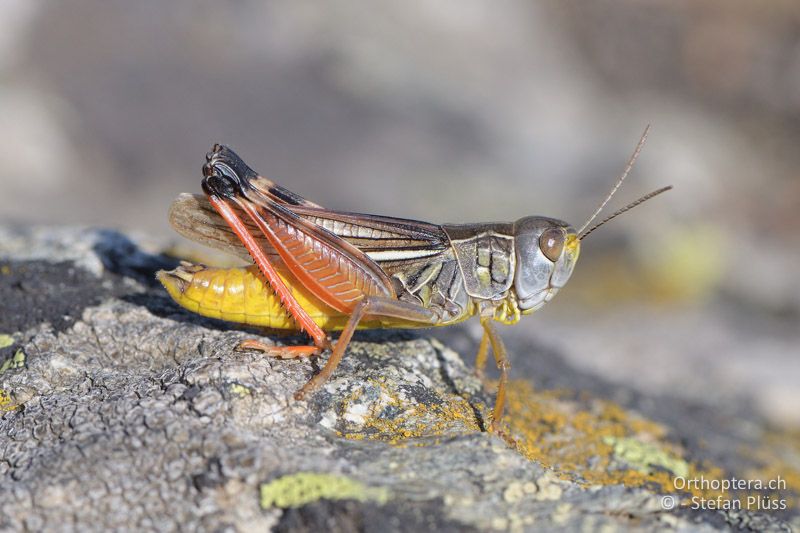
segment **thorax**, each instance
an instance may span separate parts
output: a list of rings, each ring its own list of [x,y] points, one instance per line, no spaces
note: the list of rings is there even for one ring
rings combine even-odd
[[[474,313],[488,316],[505,323],[514,323],[519,320],[520,314],[513,288],[513,283],[516,265],[515,242],[512,223],[487,223],[481,224],[447,225],[442,226],[450,241],[464,284],[464,289],[472,303]]]

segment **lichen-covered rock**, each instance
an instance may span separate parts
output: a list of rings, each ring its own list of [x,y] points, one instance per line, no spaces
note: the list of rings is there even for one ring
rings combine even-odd
[[[715,530],[742,525],[776,531],[798,522],[793,512],[692,511],[690,497],[715,497],[714,492],[676,489],[674,477],[724,477],[733,473],[765,476],[779,474],[794,485],[770,497],[797,502],[797,447],[781,436],[771,448],[762,442],[770,436],[755,420],[751,437],[702,434],[714,449],[703,451],[680,433],[690,426],[647,417],[646,399],[634,398],[624,407],[597,394],[540,390],[524,380],[512,383],[505,437],[483,432],[493,397],[454,351],[423,333],[369,332],[359,334],[332,380],[306,402],[295,402],[291,395],[317,370],[316,361],[280,360],[234,349],[240,340],[259,334],[195,316],[177,307],[153,282],[152,272],[171,260],[146,254],[121,235],[97,231],[0,228],[0,411],[0,528],[12,530],[96,530],[114,528],[170,530],[447,531],[622,527]],[[463,342],[464,330],[455,328],[444,335]],[[665,497],[675,498],[678,510],[664,509]],[[742,446],[759,441],[755,454],[742,451]],[[738,452],[715,443],[727,440]],[[782,464],[769,450],[781,450]]]

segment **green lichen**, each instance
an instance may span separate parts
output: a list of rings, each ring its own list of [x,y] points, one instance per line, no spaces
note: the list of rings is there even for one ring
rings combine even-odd
[[[12,336],[5,334],[0,334],[0,349],[5,348],[12,345],[14,342],[14,340]]]
[[[370,487],[348,477],[323,473],[301,472],[282,477],[261,485],[260,490],[260,503],[262,508],[278,507],[283,508],[289,508],[298,507],[321,499],[336,500],[343,500],[374,501],[382,504],[388,500],[390,494],[387,489],[378,487]]]
[[[249,396],[251,393],[251,389],[243,385],[236,383],[234,383],[229,386],[230,393],[240,397]]]
[[[687,477],[691,466],[685,461],[654,444],[643,442],[634,438],[625,438],[605,437],[603,442],[613,448],[613,452],[616,457],[639,471],[646,472],[655,467],[661,467],[680,477]]]
[[[23,367],[25,363],[25,353],[20,349],[16,351],[13,357],[9,358],[0,365],[0,374],[10,369],[14,369]]]

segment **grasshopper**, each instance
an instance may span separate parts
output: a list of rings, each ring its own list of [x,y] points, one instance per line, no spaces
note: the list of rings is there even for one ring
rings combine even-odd
[[[514,324],[550,301],[569,279],[579,255],[581,240],[611,219],[672,187],[665,187],[648,194],[589,227],[628,175],[647,137],[648,126],[612,191],[579,231],[561,220],[540,216],[527,216],[512,223],[436,224],[407,219],[330,210],[305,199],[253,171],[230,148],[216,144],[206,156],[202,184],[205,195],[181,194],[170,207],[170,223],[181,235],[252,261],[249,267],[222,269],[184,263],[172,272],[161,271],[156,275],[176,303],[201,315],[269,329],[306,332],[313,343],[307,346],[276,346],[253,339],[241,342],[239,349],[253,349],[282,358],[310,357],[332,350],[324,367],[294,394],[300,400],[319,387],[336,371],[356,328],[423,328],[452,325],[477,315],[484,331],[475,363],[479,373],[485,366],[490,346],[500,373],[491,426],[495,431],[502,416],[510,362],[494,323]],[[342,331],[335,344],[327,334],[332,331]]]

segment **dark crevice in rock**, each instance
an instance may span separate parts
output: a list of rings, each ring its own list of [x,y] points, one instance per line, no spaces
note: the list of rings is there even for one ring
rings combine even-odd
[[[470,526],[444,517],[442,501],[438,500],[423,502],[397,502],[384,505],[346,500],[335,501],[321,500],[316,502],[285,510],[274,532],[313,533],[323,531],[335,533],[355,532],[372,533],[382,533],[434,531],[448,533],[469,533],[477,530]]]
[[[225,477],[222,471],[222,465],[219,457],[214,456],[208,460],[205,471],[192,477],[193,486],[194,486],[196,490],[201,492],[204,490],[215,488],[225,483]]]
[[[146,286],[155,287],[159,286],[159,283],[154,276],[158,270],[170,270],[176,267],[179,263],[177,259],[168,257],[164,255],[154,255],[143,252],[137,245],[126,236],[114,230],[101,229],[97,231],[97,239],[92,251],[100,258],[107,272],[134,279]]]
[[[436,357],[439,364],[439,369],[441,378],[444,382],[456,395],[463,396],[463,391],[461,391],[456,383],[449,374],[447,361],[439,348],[434,344],[433,346],[435,351]],[[484,432],[488,430],[489,421],[486,419],[481,411],[471,398],[467,397],[469,405],[473,412],[480,431]]]

